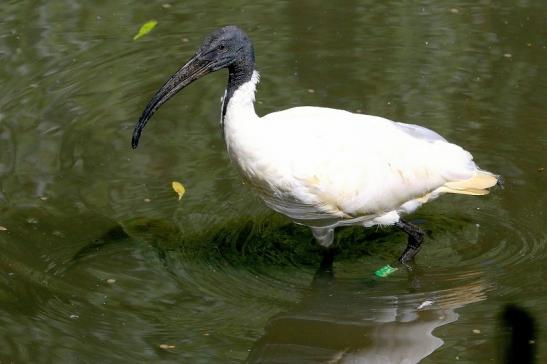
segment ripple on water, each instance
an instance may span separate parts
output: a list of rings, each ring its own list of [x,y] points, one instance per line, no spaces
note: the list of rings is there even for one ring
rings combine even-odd
[[[409,273],[401,270],[386,279],[378,279],[372,274],[378,267],[395,258],[404,246],[404,236],[389,229],[364,232],[360,229],[340,229],[339,234],[339,253],[332,272],[318,271],[319,253],[307,229],[270,214],[260,218],[238,218],[193,229],[193,233],[181,234],[178,222],[162,219],[133,219],[121,224],[126,233],[117,240],[99,239],[101,245],[77,254],[77,259],[69,266],[51,265],[49,273],[34,282],[43,287],[38,310],[32,316],[38,320],[37,329],[71,333],[62,347],[67,347],[83,337],[98,343],[106,338],[113,345],[121,345],[129,339],[120,335],[120,327],[145,349],[138,352],[122,349],[129,357],[140,358],[150,349],[157,356],[156,349],[162,343],[174,344],[179,351],[211,348],[212,339],[217,350],[227,350],[236,343],[246,343],[252,347],[249,362],[261,362],[278,357],[280,350],[302,360],[318,353],[327,357],[340,356],[347,360],[408,357],[418,360],[443,345],[442,336],[432,334],[434,330],[458,319],[458,309],[485,300],[495,290],[505,293],[519,291],[515,286],[499,286],[505,277],[538,261],[545,242],[510,219],[483,230],[493,216],[487,209],[474,211],[473,218],[458,216],[423,218],[428,237],[415,269]],[[240,352],[233,354],[242,360],[247,354]],[[485,312],[490,309],[486,306],[478,309]]]

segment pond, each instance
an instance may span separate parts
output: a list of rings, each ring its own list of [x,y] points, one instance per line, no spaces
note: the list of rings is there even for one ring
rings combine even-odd
[[[546,215],[547,197],[547,93],[546,4],[539,1],[380,2],[366,1],[164,1],[10,1],[3,1],[0,17],[0,209],[0,363],[113,363],[136,362],[173,363],[477,363],[499,361],[506,347],[502,317],[508,305],[532,321],[537,335],[527,344],[539,362],[547,361]],[[472,152],[480,167],[503,175],[506,184],[484,197],[450,195],[441,197],[408,217],[426,230],[426,240],[412,271],[399,270],[386,278],[376,278],[373,271],[396,258],[405,246],[405,236],[394,229],[339,228],[333,271],[320,269],[321,254],[308,229],[268,210],[245,186],[228,159],[219,125],[220,103],[227,77],[225,71],[206,76],[161,108],[145,131],[139,150],[130,149],[131,130],[151,95],[188,59],[207,33],[224,24],[239,24],[253,39],[260,76],[256,107],[259,115],[299,105],[318,105],[380,116],[429,127]],[[140,26],[153,18],[159,23],[150,33],[133,41]],[[181,181],[187,192],[179,202],[170,182]]]

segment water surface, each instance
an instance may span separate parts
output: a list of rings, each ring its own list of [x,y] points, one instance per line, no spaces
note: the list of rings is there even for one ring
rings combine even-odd
[[[57,2],[3,1],[0,17],[0,225],[8,229],[0,233],[0,362],[86,363],[107,362],[275,363],[366,362],[480,363],[499,360],[501,349],[499,316],[506,304],[516,304],[533,316],[540,334],[533,345],[541,362],[547,360],[545,339],[547,296],[545,190],[547,185],[546,68],[545,5],[538,1],[383,2],[363,1],[321,2],[313,1],[197,2]],[[260,75],[256,109],[260,115],[296,105],[318,105],[372,114],[429,127],[472,152],[481,167],[504,175],[506,188],[484,197],[444,196],[409,217],[426,229],[427,239],[413,272],[398,271],[387,279],[374,278],[373,271],[396,258],[405,246],[405,236],[392,229],[340,229],[333,272],[319,271],[320,254],[308,230],[268,211],[244,186],[228,160],[217,120],[227,74],[220,72],[197,82],[162,108],[147,128],[138,151],[130,150],[131,129],[151,94],[189,57],[207,33],[224,24],[239,24],[254,40]],[[135,42],[131,39],[141,25],[152,18],[158,21],[157,29]],[[177,179],[188,189],[180,203],[169,184]]]

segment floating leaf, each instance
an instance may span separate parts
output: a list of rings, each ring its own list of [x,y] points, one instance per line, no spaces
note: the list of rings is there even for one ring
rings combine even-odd
[[[155,20],[150,20],[142,25],[139,30],[137,34],[133,37],[133,40],[137,40],[138,39],[150,32],[150,31],[154,29],[157,24],[157,21]]]
[[[398,270],[398,268],[391,267],[390,265],[386,265],[375,271],[375,275],[378,277],[383,278],[388,276],[394,272]]]
[[[7,231],[8,229],[3,226],[0,226],[0,231]]]
[[[165,344],[161,344],[158,346],[162,349],[166,350],[171,349],[175,349],[176,347],[175,345]]]
[[[178,200],[180,201],[183,196],[185,193],[185,189],[183,185],[179,182],[173,181],[172,183],[172,187],[174,191],[178,194]]]

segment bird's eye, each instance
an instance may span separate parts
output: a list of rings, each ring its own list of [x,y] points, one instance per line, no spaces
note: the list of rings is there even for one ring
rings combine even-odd
[[[220,43],[217,47],[217,49],[221,51],[225,49],[225,45],[221,43],[221,45]]]

